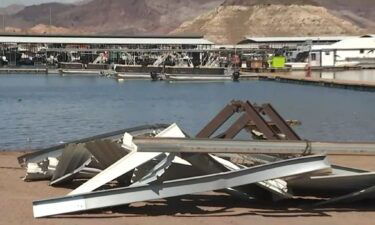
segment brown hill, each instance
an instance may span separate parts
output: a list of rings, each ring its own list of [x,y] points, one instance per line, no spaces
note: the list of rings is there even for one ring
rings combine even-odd
[[[160,14],[156,11],[147,7],[145,0],[96,0],[80,6],[77,6],[71,10],[62,13],[57,16],[57,25],[67,27],[76,28],[80,28],[82,27],[93,32],[103,32],[115,30],[124,30],[136,28],[138,32],[144,32],[158,26],[156,18],[160,17]]]
[[[314,0],[225,0],[222,5],[223,6],[231,6],[235,5],[240,6],[246,6],[265,5],[312,5],[316,6],[319,4]],[[328,1],[330,0],[326,0]]]
[[[6,7],[3,7],[5,8],[0,7],[0,15],[12,15],[17,13],[25,8],[25,6],[17,4],[14,4],[10,5]]]
[[[6,26],[20,29],[24,31],[41,24],[49,25],[50,19],[50,8],[52,25],[67,32],[111,34],[162,34],[171,32],[178,33],[202,33],[207,34],[213,39],[222,42],[233,42],[248,34],[263,35],[351,34],[373,27],[375,32],[375,11],[373,11],[373,0],[230,0],[84,0],[79,4],[68,4],[52,3],[36,5],[27,7],[15,14],[6,17]],[[327,10],[318,6],[324,6]]]
[[[357,34],[363,31],[360,28],[346,21],[331,14],[325,8],[307,5],[257,5],[253,6],[222,6],[200,16],[193,20],[184,23],[172,33],[174,34],[187,33],[203,33],[211,40],[218,43],[228,44],[232,44],[237,42],[247,35],[260,36],[301,36],[324,35],[334,35]]]
[[[50,20],[50,11],[51,13],[51,18],[55,25],[59,25],[56,20],[56,16],[66,11],[73,9],[75,5],[68,4],[54,3],[45,3],[47,4],[34,5],[25,7],[24,9],[11,16],[7,20],[7,25],[24,29],[28,29],[39,24],[48,24],[49,26]]]
[[[69,33],[73,34],[77,34],[80,33],[76,30],[71,30],[67,28],[61,27],[52,26],[48,26],[43,24],[39,24],[25,31],[25,33],[36,34],[46,34],[50,33],[57,34],[65,34]]]
[[[335,15],[344,19],[348,20],[361,27],[366,29],[370,28],[375,28],[375,9],[374,11],[375,4],[374,0],[276,0],[225,0],[222,6],[239,5],[244,6],[265,5],[269,4],[286,5],[311,5],[324,7],[328,9]]]
[[[363,28],[371,29],[371,31],[375,31],[375,0],[328,0],[330,1],[324,0],[314,0],[323,6],[333,11],[337,15],[345,19],[347,19],[360,26]]]
[[[216,7],[221,4],[223,0],[93,0],[83,4],[71,5],[55,3],[44,4],[27,7],[12,17],[10,24],[14,27],[28,28],[42,23],[49,24],[49,9],[52,8],[52,24],[55,26],[68,28],[72,30],[82,30],[92,33],[128,34],[139,33],[167,33],[179,26],[182,22],[192,19],[201,14]]]
[[[38,21],[49,22],[49,18],[50,12],[54,14],[54,15],[58,15],[58,14],[71,9],[75,7],[75,5],[71,4],[51,3],[44,3],[46,4],[34,5],[25,7],[23,10],[14,15],[15,17],[26,20],[32,23]]]

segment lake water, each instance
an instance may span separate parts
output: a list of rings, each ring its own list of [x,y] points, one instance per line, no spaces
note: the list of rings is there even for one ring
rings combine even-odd
[[[129,127],[146,124],[176,122],[191,135],[195,135],[219,110],[231,100],[235,99],[244,100],[248,99],[259,104],[268,102],[273,104],[285,119],[294,119],[302,121],[302,126],[295,128],[301,137],[314,140],[337,141],[375,141],[375,93],[349,90],[263,81],[250,81],[215,83],[176,83],[141,81],[129,81],[120,83],[111,79],[96,77],[68,77],[36,75],[0,75],[0,149],[10,150],[52,145],[60,142]]]

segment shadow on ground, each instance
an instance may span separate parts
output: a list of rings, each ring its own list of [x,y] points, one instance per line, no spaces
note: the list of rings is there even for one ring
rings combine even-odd
[[[253,215],[267,217],[330,217],[332,212],[361,212],[374,211],[375,209],[373,202],[361,202],[344,205],[343,204],[327,206],[323,208],[313,208],[309,206],[321,201],[313,199],[302,199],[286,200],[278,202],[264,202],[257,200],[243,201],[224,194],[220,195],[189,195],[134,204],[125,206],[109,208],[102,210],[94,210],[89,212],[57,216],[52,218],[108,218],[131,217],[160,216],[191,217],[233,217]]]

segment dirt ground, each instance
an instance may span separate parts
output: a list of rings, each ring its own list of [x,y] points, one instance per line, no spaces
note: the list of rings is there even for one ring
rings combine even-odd
[[[87,224],[94,225],[129,224],[133,225],[154,224],[180,224],[213,224],[217,225],[242,224],[259,224],[270,225],[275,224],[302,225],[321,224],[331,225],[340,224],[373,225],[375,220],[375,202],[364,202],[353,205],[341,206],[313,210],[300,207],[312,201],[301,200],[279,203],[243,202],[224,194],[212,193],[204,193],[165,200],[160,200],[149,202],[133,204],[129,206],[120,207],[87,213],[40,219],[34,219],[32,215],[32,201],[66,195],[71,190],[64,188],[55,188],[48,186],[48,182],[25,182],[21,179],[25,172],[17,163],[17,157],[20,153],[2,152],[0,156],[0,225],[27,225],[40,224],[53,225],[58,224],[65,225],[74,225]],[[331,157],[331,162],[339,165],[356,167],[375,171],[374,157]]]

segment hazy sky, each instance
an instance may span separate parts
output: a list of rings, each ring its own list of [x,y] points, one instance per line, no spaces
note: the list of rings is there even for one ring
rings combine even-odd
[[[16,4],[31,5],[36,4],[49,2],[53,2],[68,3],[76,2],[79,0],[54,0],[56,1],[50,0],[0,0],[0,7],[4,7],[12,4]]]

